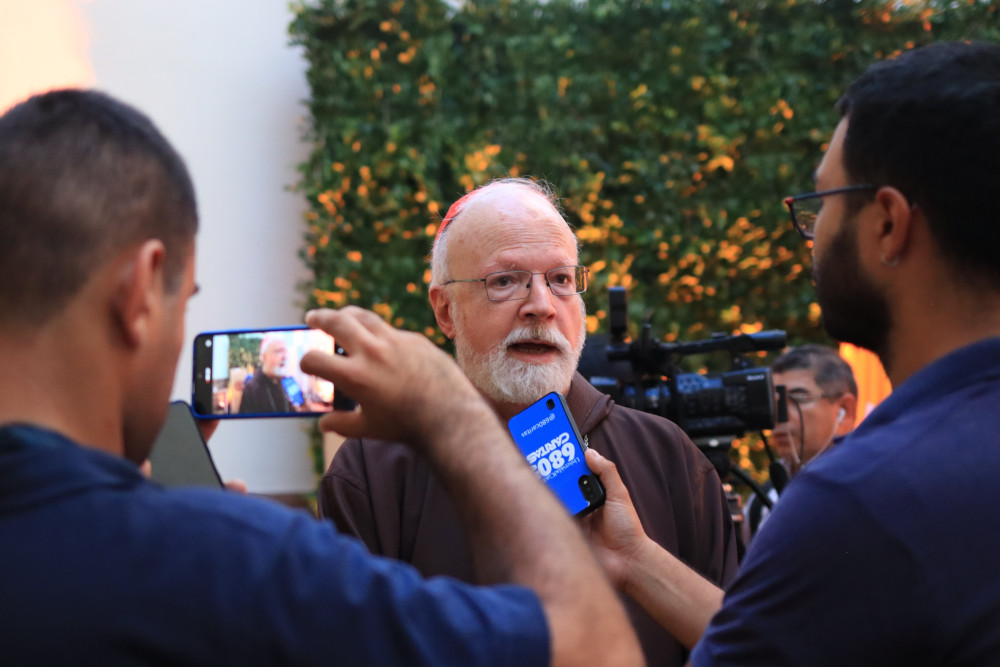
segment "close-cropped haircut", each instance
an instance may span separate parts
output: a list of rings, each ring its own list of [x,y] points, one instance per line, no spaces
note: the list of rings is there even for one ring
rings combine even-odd
[[[516,186],[537,194],[549,202],[562,217],[562,211],[559,200],[552,188],[546,182],[520,177],[509,177],[492,181],[474,190],[468,192],[462,197],[453,203],[442,220],[432,248],[431,258],[432,284],[442,284],[446,279],[445,273],[448,262],[447,258],[448,250],[448,239],[452,221],[459,217],[462,211],[477,198],[483,194],[498,186]]]
[[[1000,206],[1000,80],[1000,46],[982,43],[942,43],[902,53],[897,58],[874,65],[850,86],[836,106],[848,124],[843,150],[844,167],[851,183],[896,187],[925,214],[934,238],[958,275],[990,289],[1000,289],[1000,226],[995,219]]]
[[[92,273],[126,247],[154,238],[165,244],[165,274],[168,290],[179,288],[189,245],[198,227],[194,186],[181,158],[144,114],[100,92],[66,89],[33,96],[0,116],[0,314],[0,327],[28,328],[44,324],[68,304]]]
[[[794,370],[810,370],[817,385],[825,395],[840,395],[846,393],[858,396],[858,388],[851,367],[834,349],[819,344],[806,344],[789,348],[775,359],[770,366],[772,373],[783,373]]]

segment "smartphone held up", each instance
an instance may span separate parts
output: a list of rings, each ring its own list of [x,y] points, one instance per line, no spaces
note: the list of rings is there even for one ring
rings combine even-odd
[[[509,420],[508,427],[512,437],[535,471],[558,497],[573,515],[579,516],[589,513],[603,504],[605,500],[605,492],[598,477],[591,472],[584,459],[586,445],[566,405],[564,397],[556,391],[543,397]]]
[[[149,455],[151,467],[151,479],[165,487],[197,486],[220,489],[224,487],[209,450],[187,403],[180,401],[175,401],[170,404],[167,417]]]
[[[342,396],[337,396],[333,383],[301,372],[300,361],[306,353],[314,350],[329,354],[340,353],[332,336],[319,330],[301,326],[266,329],[203,332],[195,337],[191,408],[197,417],[224,418],[308,416],[327,413],[334,409],[349,409],[354,406]]]

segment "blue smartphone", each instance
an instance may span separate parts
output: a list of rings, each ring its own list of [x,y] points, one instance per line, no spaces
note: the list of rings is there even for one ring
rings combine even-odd
[[[300,388],[293,377],[289,376],[284,376],[281,381],[287,396],[291,403],[296,407],[300,407],[304,405],[305,399]]]
[[[586,447],[562,395],[557,392],[551,392],[509,420],[508,427],[514,440],[538,475],[560,499],[573,515],[580,516],[589,513],[605,502],[605,492],[599,478],[588,468],[583,455]]]
[[[343,353],[332,337],[323,331],[302,326],[262,329],[214,331],[197,334],[194,344],[191,408],[196,418],[223,418],[309,416],[326,413],[336,409],[354,409],[350,399],[335,390],[332,383],[301,372],[300,360],[308,351],[315,350],[330,354]]]

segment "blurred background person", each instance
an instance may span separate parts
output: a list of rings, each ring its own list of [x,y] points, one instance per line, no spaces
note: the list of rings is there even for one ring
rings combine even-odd
[[[289,412],[294,410],[281,381],[286,374],[287,346],[283,338],[274,334],[268,334],[261,339],[260,352],[260,363],[250,378],[245,381],[243,392],[238,411],[242,414]]]
[[[857,385],[850,366],[834,349],[816,344],[808,344],[789,348],[773,361],[771,368],[775,386],[782,385],[786,388],[787,421],[776,425],[772,432],[772,442],[789,477],[796,475],[803,466],[848,434],[854,428],[857,414]],[[744,508],[743,538],[746,545],[769,515],[769,510],[759,496],[752,495]],[[769,480],[764,489],[773,503],[777,502],[784,481]]]
[[[246,369],[241,367],[235,367],[230,370],[228,385],[228,412],[232,414],[239,413],[246,381],[248,373]]]

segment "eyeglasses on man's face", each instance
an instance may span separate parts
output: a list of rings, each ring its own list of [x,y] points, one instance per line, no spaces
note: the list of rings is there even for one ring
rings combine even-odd
[[[816,220],[822,208],[822,198],[827,196],[855,192],[877,190],[879,186],[868,184],[857,184],[839,188],[787,197],[784,201],[789,210],[793,227],[806,239],[813,239]]]
[[[520,270],[501,271],[488,273],[484,278],[474,279],[449,279],[443,284],[483,282],[485,286],[488,298],[492,301],[505,301],[526,299],[530,294],[533,276],[540,275],[545,277],[546,284],[554,296],[569,296],[586,292],[589,269],[581,265],[572,265],[553,268],[545,272],[532,272]]]
[[[801,406],[811,404],[820,401],[821,399],[834,400],[840,397],[842,393],[814,393],[805,388],[794,388],[786,391],[786,397],[788,402]]]

